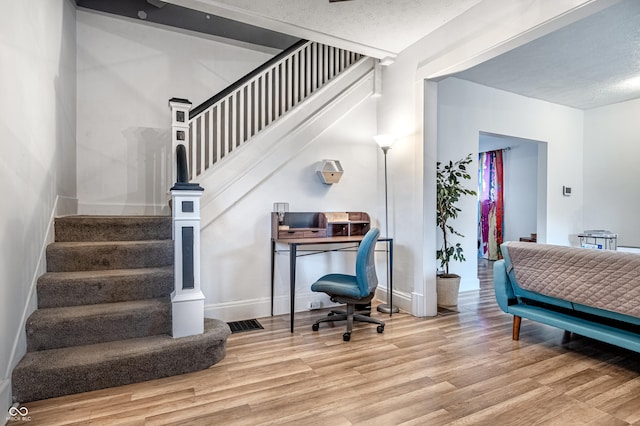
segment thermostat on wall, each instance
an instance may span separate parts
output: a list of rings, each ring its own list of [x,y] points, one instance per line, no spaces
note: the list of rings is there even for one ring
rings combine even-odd
[[[571,187],[563,186],[563,195],[566,196],[570,196],[572,191]]]

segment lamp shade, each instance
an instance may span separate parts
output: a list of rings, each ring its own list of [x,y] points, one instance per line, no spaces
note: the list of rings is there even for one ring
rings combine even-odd
[[[378,135],[374,136],[374,139],[379,146],[384,149],[388,149],[392,146],[395,141],[395,137],[392,135],[388,134],[384,134],[382,135]]]

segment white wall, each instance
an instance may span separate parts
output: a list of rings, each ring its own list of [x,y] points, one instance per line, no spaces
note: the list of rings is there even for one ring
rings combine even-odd
[[[618,245],[640,247],[640,226],[637,213],[640,209],[640,192],[637,187],[640,180],[640,169],[637,162],[640,157],[640,99],[630,101],[585,111],[584,192],[584,229],[606,229],[618,234]]]
[[[398,216],[393,230],[397,245],[403,249],[401,279],[397,286],[412,292],[413,314],[420,316],[436,316],[435,252],[436,248],[435,217],[435,178],[436,148],[438,144],[437,121],[438,92],[436,83],[425,79],[440,77],[463,70],[521,45],[600,9],[605,1],[563,0],[551,2],[535,1],[535,5],[519,2],[483,1],[452,21],[447,23],[400,53],[393,64],[383,69],[382,90],[378,114],[378,133],[393,133],[401,137],[397,153],[394,157],[396,174],[391,191],[399,196],[394,201],[393,210]]]
[[[530,237],[530,233],[537,233],[537,187],[538,147],[535,142],[514,144],[504,155],[504,185],[505,225],[503,241],[518,241],[520,237]]]
[[[435,198],[431,207],[423,205],[423,178],[435,182],[435,163],[432,169],[425,169],[425,157],[435,159],[435,150],[424,149],[422,130],[423,120],[422,107],[424,83],[415,79],[415,67],[419,57],[414,48],[399,55],[393,65],[382,68],[382,96],[378,102],[377,126],[379,134],[391,134],[398,138],[388,154],[389,186],[389,224],[390,234],[394,239],[394,291],[409,295],[412,300],[412,313],[421,316],[436,314],[436,305],[434,296],[425,299],[424,284],[430,274],[424,270],[424,258],[435,257],[435,252],[424,246],[425,241],[432,241],[435,237],[435,228],[424,224],[435,223]],[[431,285],[435,295],[435,268],[431,271],[432,279]],[[379,204],[379,211],[384,213],[384,206]],[[381,192],[384,188],[383,183],[379,187]]]
[[[531,233],[537,233],[537,208],[538,142],[525,140],[501,135],[492,135],[481,132],[479,142],[480,152],[490,151],[507,148],[503,153],[503,164],[504,220],[503,241],[518,241],[520,237],[529,237]]]
[[[378,164],[382,153],[374,141],[376,104],[370,97],[330,127],[305,149],[202,231],[201,263],[201,286],[205,295],[206,315],[230,321],[270,315],[270,257],[271,213],[274,202],[289,202],[290,211],[363,211],[370,214],[374,226],[384,226],[384,220],[375,213],[382,196],[375,184],[380,178]],[[296,310],[306,310],[308,300],[321,300],[328,304],[327,296],[310,293],[310,284],[325,273],[334,272],[353,273],[355,255],[347,253],[333,253],[298,258]],[[276,256],[275,314],[289,313],[289,257],[287,252]],[[324,185],[316,175],[316,167],[322,159],[335,159],[341,162],[344,172],[339,184]],[[385,283],[385,256],[380,254],[378,260],[378,276],[382,287]],[[278,250],[286,250],[287,246],[278,246]]]
[[[37,0],[0,3],[0,62],[2,69],[0,88],[4,101],[0,107],[0,179],[4,189],[0,220],[0,417],[5,415],[11,401],[10,377],[12,369],[26,351],[24,325],[26,318],[36,307],[35,280],[44,270],[44,247],[51,238],[51,221],[56,212],[63,214],[73,212],[76,193],[75,182],[75,98],[76,94],[75,69],[75,8],[69,0]]]
[[[79,10],[77,16],[78,52],[78,128],[78,193],[80,214],[105,214],[140,213],[155,214],[167,212],[167,196],[170,168],[170,112],[167,101],[172,97],[187,98],[196,106],[269,59],[277,52],[256,47],[232,45],[212,39],[179,32],[143,22]]]
[[[583,151],[583,112],[578,110],[490,88],[455,78],[447,78],[438,84],[438,160],[443,161],[460,159],[470,153],[477,155],[479,133],[484,132],[546,142],[547,147],[546,232],[538,226],[538,238],[540,242],[569,246],[582,229],[583,173],[582,157]],[[467,259],[465,263],[453,262],[449,270],[462,276],[461,291],[478,288],[477,269],[477,257],[469,255],[477,251],[477,201],[475,197],[464,197],[459,206],[463,211],[452,226],[468,237],[461,241]],[[562,185],[574,187],[574,194],[570,197],[563,197]],[[470,188],[477,188],[477,174],[469,183]]]

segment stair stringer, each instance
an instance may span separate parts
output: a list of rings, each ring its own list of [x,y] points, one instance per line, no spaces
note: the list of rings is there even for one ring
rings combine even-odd
[[[294,109],[254,137],[251,141],[230,154],[212,168],[194,179],[205,189],[201,203],[201,229],[205,228],[300,152],[339,119],[374,93],[374,58],[364,58],[299,105]]]

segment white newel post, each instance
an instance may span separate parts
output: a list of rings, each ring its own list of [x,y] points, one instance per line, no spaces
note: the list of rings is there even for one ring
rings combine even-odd
[[[172,198],[172,207],[175,266],[174,270],[174,290],[171,295],[173,327],[172,334],[174,338],[200,334],[204,333],[204,296],[201,291],[200,280],[200,199],[203,189],[197,184],[185,184],[177,183],[171,190]]]
[[[182,144],[188,147],[189,135],[189,114],[192,104],[188,99],[173,98],[169,100],[169,104],[172,114],[172,145],[171,149],[172,155],[172,175],[168,187],[177,182],[176,151],[177,145]]]
[[[172,180],[176,184],[171,188],[174,250],[174,290],[171,295],[172,309],[172,334],[174,338],[200,334],[204,333],[204,296],[201,291],[200,280],[200,200],[203,189],[196,183],[188,183],[188,161],[185,156],[181,165],[182,171],[178,171],[177,149],[179,145],[189,146],[189,113],[192,103],[186,99],[172,98],[168,101],[172,112]]]

